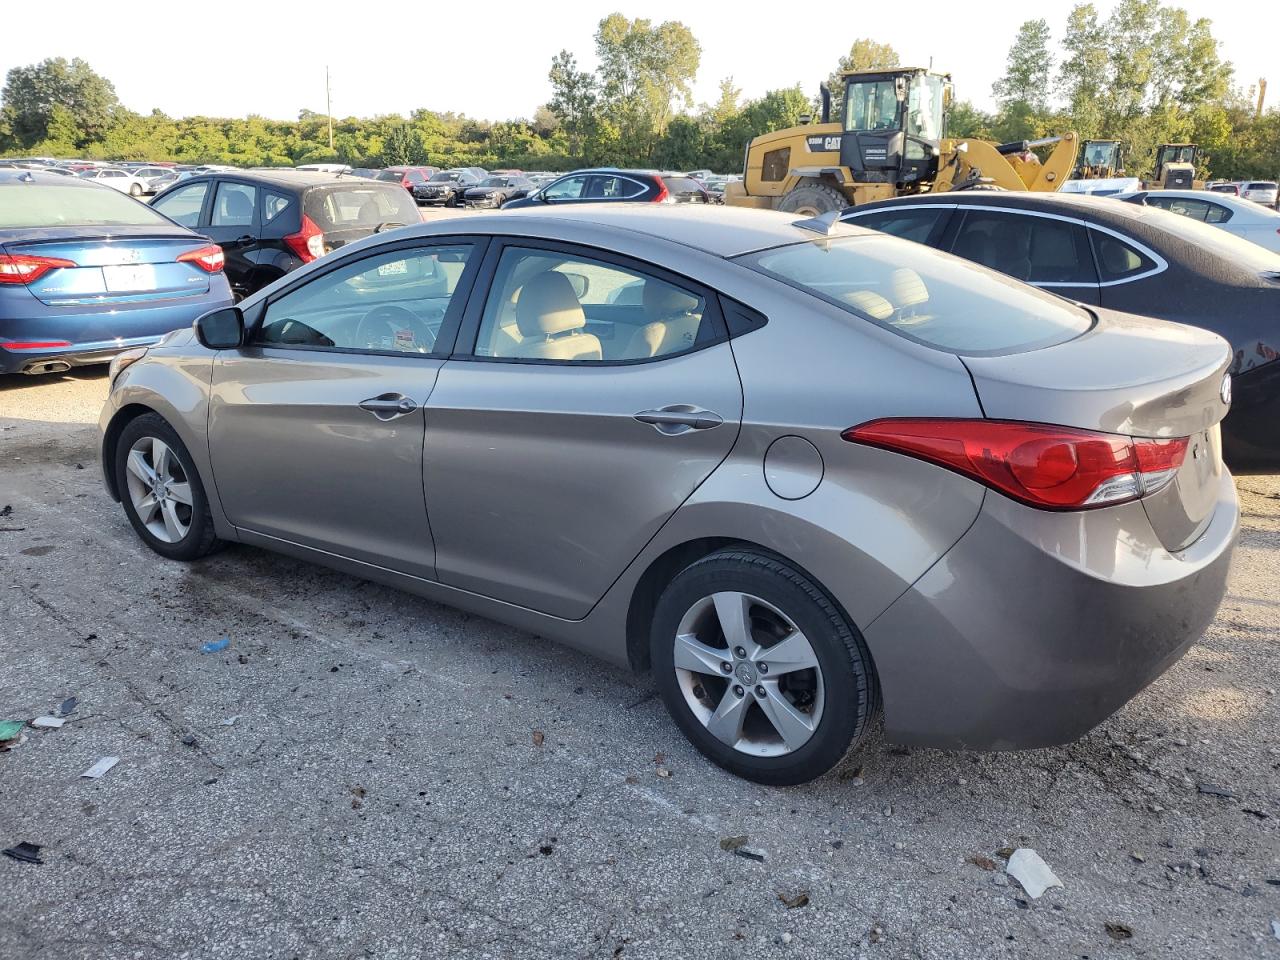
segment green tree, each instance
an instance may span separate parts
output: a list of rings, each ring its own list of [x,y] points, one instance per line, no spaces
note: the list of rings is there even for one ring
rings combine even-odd
[[[593,142],[599,131],[599,85],[594,74],[578,69],[575,57],[567,50],[561,50],[553,60],[549,75],[554,94],[546,107],[557,119],[566,136],[569,156],[581,162],[587,162]]]
[[[0,121],[8,131],[14,147],[28,148],[41,140],[61,140],[70,132],[64,128],[67,114],[74,118],[76,144],[81,145],[103,136],[120,104],[112,83],[92,70],[88,63],[80,59],[51,58],[34,65],[12,68],[7,74],[5,86],[0,94]],[[61,126],[58,131],[50,132],[55,120]]]
[[[427,151],[417,130],[410,123],[401,123],[393,128],[386,139],[380,159],[382,166],[411,165],[426,165],[429,159]]]
[[[600,21],[595,37],[603,115],[618,129],[620,147],[633,163],[650,163],[658,139],[663,135],[678,105],[690,106],[692,102],[692,85],[700,62],[701,48],[691,31],[682,23],[670,21],[655,25],[647,19],[629,20],[620,13],[613,13]]]
[[[1065,93],[1068,115],[1072,117],[1077,131],[1084,139],[1097,138],[1102,134],[1103,118],[1102,93],[1107,84],[1109,59],[1107,34],[1092,3],[1084,3],[1073,7],[1069,14],[1062,46],[1066,54],[1059,69],[1059,82]]]
[[[832,103],[832,118],[842,116],[844,88],[842,74],[847,71],[873,70],[894,68],[900,65],[899,55],[892,45],[880,43],[868,38],[859,38],[853,42],[848,53],[840,58],[835,69],[826,80],[831,93]]]
[[[1004,75],[993,85],[993,96],[1002,107],[1022,103],[1039,113],[1045,113],[1049,104],[1050,83],[1053,61],[1049,48],[1050,28],[1045,19],[1025,21],[1019,28],[1016,38],[1008,53]]]

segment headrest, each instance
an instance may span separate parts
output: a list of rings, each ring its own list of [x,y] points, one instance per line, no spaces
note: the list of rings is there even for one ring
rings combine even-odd
[[[894,308],[890,302],[881,295],[869,290],[854,290],[840,295],[842,299],[874,319],[879,320],[887,320],[895,313]]]
[[[516,322],[520,333],[523,337],[546,336],[584,327],[586,323],[585,314],[569,280],[563,273],[548,271],[535,276],[522,288],[516,306]]]
[[[697,309],[700,303],[700,299],[668,283],[651,278],[644,281],[643,292],[643,305],[650,320],[662,320],[685,315]]]
[[[908,268],[899,268],[892,272],[889,283],[891,300],[900,309],[919,305],[928,302],[929,298],[928,290],[920,276],[915,271]]]

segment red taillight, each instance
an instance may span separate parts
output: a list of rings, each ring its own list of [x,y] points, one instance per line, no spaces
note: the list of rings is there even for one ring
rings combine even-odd
[[[26,285],[55,269],[78,266],[75,262],[66,259],[18,254],[8,254],[0,253],[0,284]]]
[[[664,180],[658,177],[658,182],[660,189],[659,193],[654,198],[652,202],[659,203],[664,203],[671,202],[670,194],[667,186]]]
[[[317,225],[307,215],[303,214],[300,232],[285,236],[284,241],[297,256],[305,263],[310,262],[324,255],[325,251],[323,233]]]
[[[208,273],[217,273],[223,270],[225,263],[225,256],[221,247],[217,245],[209,245],[182,254],[177,257],[178,262],[192,262]]]
[[[72,342],[61,340],[56,341],[22,341],[6,342],[0,341],[0,346],[8,350],[39,350],[70,347]]]
[[[1170,482],[1182,464],[1188,445],[1188,438],[1161,440],[1139,438],[1044,424],[1007,421],[932,419],[881,419],[845,430],[843,439],[917,457],[955,471],[1033,507],[1057,510],[1089,509],[1123,502],[1151,494]]]

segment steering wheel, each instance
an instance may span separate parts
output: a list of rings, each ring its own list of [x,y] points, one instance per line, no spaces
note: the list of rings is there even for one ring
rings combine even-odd
[[[435,335],[427,324],[409,309],[392,304],[383,304],[372,309],[357,323],[353,342],[375,349],[391,349],[415,352],[430,353],[434,346]]]

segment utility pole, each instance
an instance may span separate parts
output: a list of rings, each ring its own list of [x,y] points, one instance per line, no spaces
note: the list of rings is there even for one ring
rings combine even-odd
[[[1265,78],[1259,78],[1258,83],[1258,91],[1257,104],[1255,118],[1258,119],[1262,118],[1267,88],[1267,82]]]
[[[331,152],[334,148],[333,120],[331,102],[330,77],[330,73],[328,65],[326,65],[326,110],[328,118],[328,144]]]

